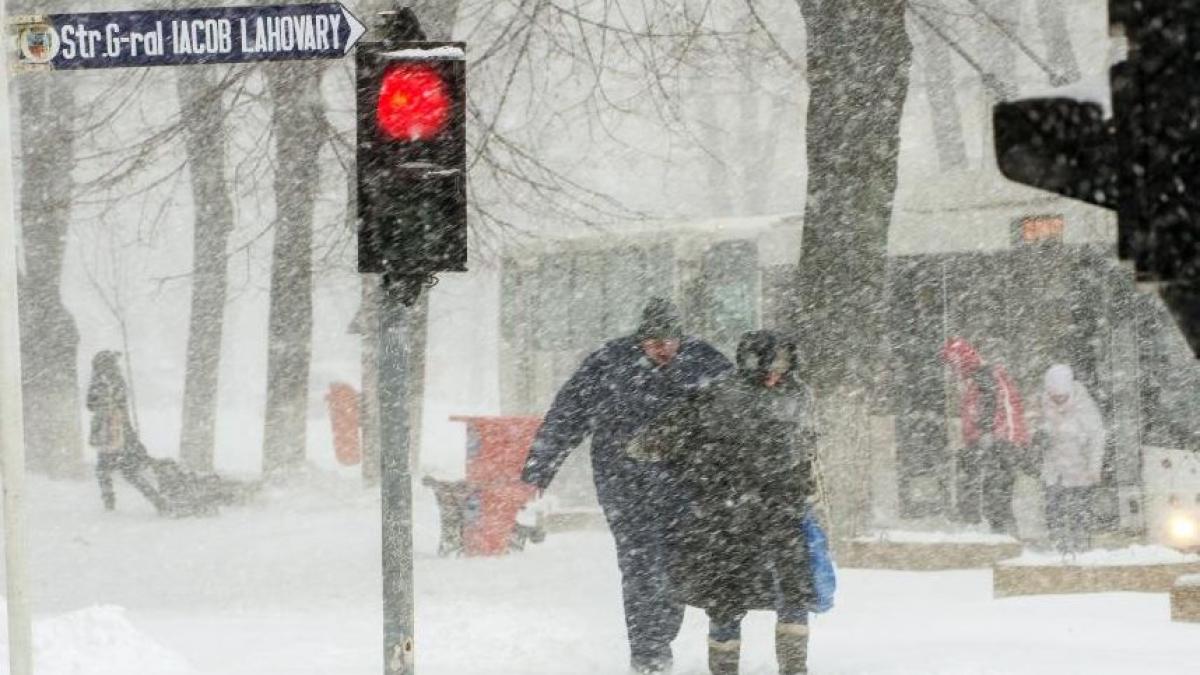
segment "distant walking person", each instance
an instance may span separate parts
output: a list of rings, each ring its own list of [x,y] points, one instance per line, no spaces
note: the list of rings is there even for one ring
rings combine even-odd
[[[952,368],[959,382],[963,446],[958,454],[956,491],[959,516],[965,523],[979,523],[981,518],[987,522],[993,532],[1013,534],[1017,531],[1012,501],[1016,469],[1029,440],[1019,391],[1005,368],[1001,364],[987,365],[971,343],[960,337],[948,340],[941,353],[941,359]]]
[[[677,592],[686,603],[705,609],[709,618],[708,663],[712,675],[738,674],[741,621],[750,610],[769,609],[777,611],[775,642],[779,671],[782,675],[807,673],[808,612],[813,603],[813,576],[803,525],[814,484],[811,469],[816,437],[815,413],[809,388],[796,377],[797,348],[769,330],[744,334],[737,348],[737,372],[668,410],[631,444],[632,455],[665,463],[680,479],[689,504],[672,541],[672,578]]]
[[[1102,480],[1102,468],[1106,445],[1106,431],[1100,409],[1083,384],[1076,380],[1072,369],[1068,365],[1058,364],[1048,369],[1044,376],[1038,442],[1043,452],[1041,476],[1045,491],[1047,529],[1056,548],[1065,555],[1088,549],[1093,520],[1091,502],[1094,489]]]
[[[647,304],[635,334],[614,339],[589,356],[558,392],[535,439],[522,474],[522,480],[544,490],[570,452],[590,434],[592,467],[598,499],[614,536],[621,575],[625,617],[634,672],[657,673],[669,671],[672,659],[670,644],[677,635],[683,616],[683,605],[674,598],[668,583],[665,540],[676,525],[682,505],[676,483],[656,466],[634,460],[624,453],[627,444],[644,426],[666,408],[727,371],[732,365],[714,348],[700,340],[684,336],[675,305],[657,297]]]
[[[96,473],[105,510],[114,510],[116,502],[112,475],[117,470],[162,513],[166,505],[158,492],[142,472],[149,467],[149,456],[138,440],[129,417],[127,387],[119,368],[119,352],[105,350],[97,353],[93,358],[92,373],[86,400],[87,409],[92,413],[89,442],[97,451]]]

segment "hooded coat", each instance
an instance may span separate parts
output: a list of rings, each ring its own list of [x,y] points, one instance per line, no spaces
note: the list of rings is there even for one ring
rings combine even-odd
[[[810,394],[805,386],[792,378],[771,389],[763,386],[758,373],[738,372],[697,393],[659,417],[635,442],[631,450],[644,459],[658,459],[678,478],[689,505],[670,541],[672,579],[680,600],[716,615],[735,616],[747,610],[811,606],[812,577],[801,525],[812,489],[810,455],[815,437]]]
[[[1024,417],[1023,403],[1018,388],[1003,365],[985,366],[977,350],[967,341],[961,338],[952,338],[942,350],[942,358],[954,371],[962,386],[960,405],[963,439],[965,446],[975,446],[985,434],[991,434],[994,440],[1020,447],[1029,446],[1030,438]]]
[[[1046,438],[1041,470],[1042,480],[1047,486],[1076,487],[1087,487],[1101,482],[1101,474],[1106,444],[1106,431],[1100,409],[1083,384],[1077,381],[1070,366],[1059,364],[1048,369],[1043,380],[1040,427]]]

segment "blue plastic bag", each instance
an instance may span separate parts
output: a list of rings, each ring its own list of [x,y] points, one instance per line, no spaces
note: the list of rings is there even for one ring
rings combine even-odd
[[[813,579],[814,600],[810,611],[823,614],[833,608],[836,589],[836,574],[826,535],[815,517],[810,513],[805,515],[801,526],[805,537]]]

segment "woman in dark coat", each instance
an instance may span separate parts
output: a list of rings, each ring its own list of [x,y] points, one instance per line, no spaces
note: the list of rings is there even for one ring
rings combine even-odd
[[[92,413],[89,442],[97,451],[96,472],[105,508],[112,511],[115,507],[115,496],[112,475],[117,470],[161,512],[165,510],[165,502],[143,473],[149,462],[148,454],[138,440],[129,416],[126,385],[119,368],[119,352],[105,350],[97,353],[93,359],[93,368],[86,400],[87,409]]]
[[[683,602],[705,609],[710,619],[709,668],[716,675],[736,674],[740,648],[740,621],[750,609],[772,609],[777,612],[776,649],[781,674],[806,673],[808,629],[807,616],[812,597],[812,576],[801,526],[811,489],[810,454],[815,436],[809,389],[795,377],[796,347],[768,330],[744,334],[738,347],[736,372],[676,406],[655,421],[633,445],[630,453],[641,459],[663,461],[689,498],[689,508],[668,543],[673,551],[673,582]]]

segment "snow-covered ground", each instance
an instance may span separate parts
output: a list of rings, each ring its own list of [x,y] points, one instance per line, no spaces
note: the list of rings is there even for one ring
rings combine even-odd
[[[1069,558],[1053,552],[1044,552],[1024,551],[1021,556],[1010,560],[1002,561],[1003,565],[1024,566],[1056,566],[1073,565],[1095,567],[1138,566],[1189,564],[1200,563],[1200,555],[1183,552],[1160,545],[1134,545],[1117,549],[1101,549],[1085,552]]]
[[[860,542],[882,542],[924,544],[941,544],[945,543],[964,544],[981,544],[992,545],[1017,543],[1016,539],[1008,535],[977,531],[946,532],[902,530],[880,530],[854,539]]]
[[[296,490],[266,494],[260,504],[200,520],[159,520],[132,494],[122,492],[116,514],[102,513],[93,484],[31,483],[38,675],[356,675],[382,672],[378,501],[349,479],[317,474]],[[813,674],[1195,673],[1200,649],[1200,626],[1170,623],[1167,595],[1115,594],[993,599],[987,571],[920,573],[843,570],[837,609],[814,620]],[[493,673],[625,673],[626,657],[614,551],[607,532],[556,535],[522,554],[498,559],[437,559],[436,515],[429,492],[418,487],[417,571],[418,667],[423,674],[462,675]],[[774,673],[770,614],[752,614],[746,623],[743,673]],[[676,647],[677,673],[704,674],[704,617],[690,610]]]

